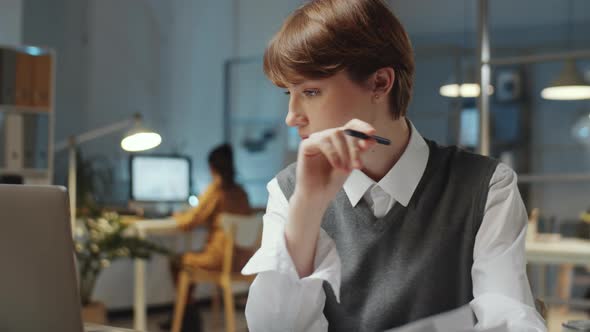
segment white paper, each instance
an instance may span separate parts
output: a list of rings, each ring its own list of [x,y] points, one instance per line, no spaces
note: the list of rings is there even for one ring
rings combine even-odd
[[[505,322],[497,326],[485,329],[475,328],[475,320],[473,312],[468,304],[457,309],[436,315],[425,318],[397,328],[388,330],[383,332],[507,332],[507,326]]]
[[[457,309],[446,312],[425,318],[397,328],[384,331],[387,332],[437,332],[441,331],[448,332],[469,331],[469,329],[473,329],[475,324],[473,311],[468,304]]]
[[[507,326],[508,325],[504,322],[500,324],[500,325],[488,328],[483,329],[481,328],[471,328],[464,330],[456,331],[459,332],[504,332],[508,331]]]

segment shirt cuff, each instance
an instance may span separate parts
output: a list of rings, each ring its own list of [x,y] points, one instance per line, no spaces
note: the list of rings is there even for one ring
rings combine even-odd
[[[478,320],[476,329],[489,328],[493,327],[505,322],[508,328],[507,331],[512,332],[543,332],[548,330],[544,320],[534,307],[497,293],[486,293],[477,297],[469,303]]]
[[[246,275],[250,275],[264,272],[273,271],[298,281],[303,282],[307,280],[322,280],[328,282],[332,289],[338,302],[340,302],[341,262],[334,242],[324,230],[320,228],[320,234],[317,245],[314,261],[314,270],[312,274],[300,279],[291,257],[286,247],[284,224],[268,222],[265,217],[264,224],[264,230],[272,234],[272,241],[267,241],[253,256],[242,270],[242,274]]]

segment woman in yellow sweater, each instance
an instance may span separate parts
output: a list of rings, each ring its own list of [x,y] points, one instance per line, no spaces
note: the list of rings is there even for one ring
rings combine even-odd
[[[200,252],[189,252],[182,254],[181,265],[187,267],[194,267],[212,270],[220,270],[222,261],[225,237],[221,223],[220,216],[222,212],[237,214],[250,214],[251,210],[246,192],[235,181],[235,173],[232,150],[230,145],[224,144],[212,150],[209,155],[208,161],[213,181],[199,198],[199,205],[189,210],[174,214],[178,227],[185,231],[190,231],[196,227],[202,225],[206,226],[208,230],[208,238],[205,248]]]
[[[201,252],[185,252],[171,261],[171,270],[175,286],[178,280],[178,276],[181,269],[199,268],[209,270],[221,270],[225,237],[220,218],[222,212],[237,214],[251,214],[251,210],[246,192],[235,181],[235,173],[232,150],[230,145],[224,144],[212,150],[209,154],[208,161],[213,181],[199,198],[199,204],[193,208],[173,215],[180,229],[188,232],[198,226],[205,226],[208,231],[208,238],[205,246]],[[159,324],[161,328],[165,330],[171,329],[171,318]],[[253,252],[245,254],[239,261],[245,264]],[[187,304],[190,304],[194,285],[189,288]]]

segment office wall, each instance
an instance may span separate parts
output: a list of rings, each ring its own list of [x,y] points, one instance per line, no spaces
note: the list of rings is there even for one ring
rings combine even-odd
[[[86,102],[87,98],[88,37],[87,18],[89,1],[83,0],[25,0],[23,7],[23,43],[32,45],[49,47],[55,50],[56,55],[55,108],[55,141],[62,141],[73,135],[79,134],[87,130]],[[57,152],[55,170],[59,178],[57,183],[65,183],[65,175],[67,168],[67,152]]]
[[[0,44],[9,45],[17,45],[21,43],[22,37],[22,14],[23,0],[4,0],[0,2]]]

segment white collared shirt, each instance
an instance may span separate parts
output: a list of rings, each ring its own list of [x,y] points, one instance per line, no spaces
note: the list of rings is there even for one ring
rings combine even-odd
[[[251,331],[327,331],[328,323],[323,314],[325,299],[322,283],[327,280],[339,302],[341,262],[334,242],[324,230],[320,230],[314,263],[314,273],[304,278],[299,278],[285,244],[284,232],[288,217],[288,203],[275,178],[267,185],[269,199],[265,216],[262,245],[241,272],[245,274],[258,274],[250,289],[246,310],[247,325]],[[543,320],[535,309],[526,272],[525,241],[527,214],[518,190],[516,173],[504,164],[499,164],[490,180],[489,189],[483,220],[476,236],[473,255],[472,277],[474,298],[470,304],[478,320],[478,328],[486,328],[499,325],[506,320],[509,332],[536,331],[547,331]],[[429,147],[412,124],[410,140],[400,159],[380,181],[376,182],[360,171],[354,170],[344,184],[343,188],[353,207],[362,199],[366,200],[376,217],[382,217],[397,203],[407,206],[425,170],[429,154]]]

